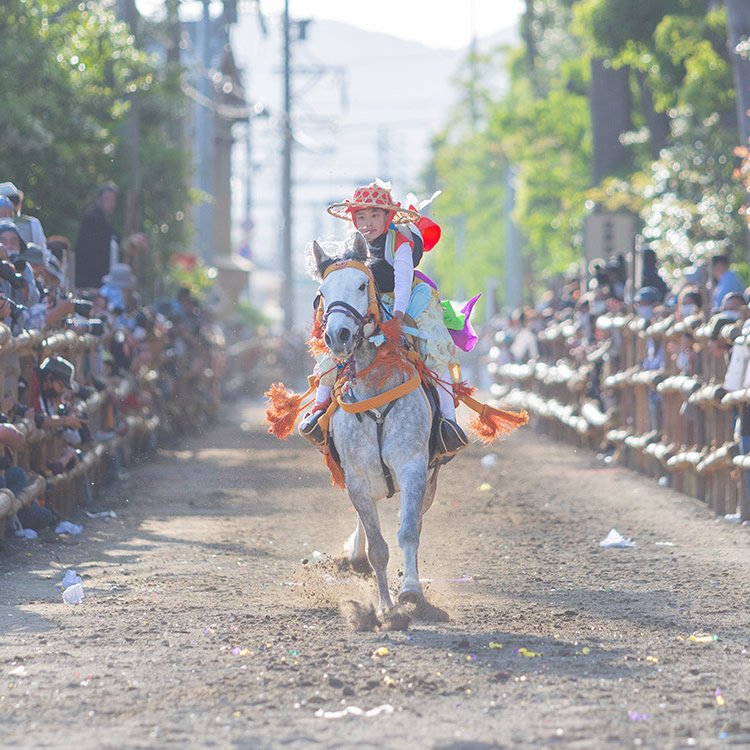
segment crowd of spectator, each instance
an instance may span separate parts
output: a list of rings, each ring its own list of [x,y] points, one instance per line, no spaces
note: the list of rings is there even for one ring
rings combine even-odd
[[[38,218],[24,214],[24,193],[9,181],[0,183],[0,322],[9,330],[10,336],[0,330],[0,426],[0,485],[19,495],[33,476],[49,479],[72,469],[94,442],[110,440],[127,429],[127,414],[152,412],[155,400],[167,404],[179,398],[180,366],[192,359],[207,368],[216,363],[205,360],[209,349],[199,343],[209,324],[200,304],[187,288],[180,289],[175,299],[169,297],[145,306],[139,296],[139,281],[130,265],[124,262],[111,218],[118,197],[114,184],[100,185],[94,204],[82,219],[75,244],[63,236],[47,235]],[[65,329],[97,342],[84,353],[64,357],[51,351],[29,353],[6,343],[28,331],[43,331],[47,337]],[[8,518],[5,534],[22,534],[25,529],[38,530],[55,524],[59,515],[41,496]],[[96,393],[97,418],[91,419],[85,408]],[[50,439],[26,444],[30,433],[45,433]],[[197,401],[201,394],[194,391],[187,398]],[[129,381],[134,387],[122,389]]]
[[[700,378],[732,391],[750,387],[750,290],[732,265],[728,255],[720,253],[670,275],[660,268],[654,249],[645,246],[640,252],[636,265],[637,275],[627,268],[622,256],[592,263],[586,276],[568,279],[555,290],[544,293],[535,306],[515,310],[510,316],[494,320],[492,359],[499,365],[551,359],[548,336],[540,335],[554,325],[564,326],[570,367],[578,368],[586,364],[588,377],[582,397],[593,402],[606,414],[616,408],[616,395],[603,386],[608,375],[620,372],[623,355],[622,326],[606,324],[618,317],[637,322],[645,336],[645,356],[638,361],[642,370]],[[741,453],[750,453],[750,406],[734,408],[732,415],[733,433],[725,436],[727,441],[735,440]],[[656,388],[650,388],[648,404],[649,428],[658,434],[664,429],[662,397]],[[699,346],[694,333],[699,329],[710,332],[706,348]],[[681,414],[689,420],[691,407],[686,397]],[[667,330],[678,331],[679,335],[648,335],[658,329],[662,334]]]

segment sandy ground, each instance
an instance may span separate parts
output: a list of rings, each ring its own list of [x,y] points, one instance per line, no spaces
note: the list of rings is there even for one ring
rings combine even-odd
[[[109,488],[90,511],[114,510],[116,519],[90,519],[81,509],[72,520],[86,524],[82,535],[3,543],[0,559],[0,746],[16,748],[303,748],[489,748],[714,747],[750,745],[750,529],[718,520],[701,504],[567,446],[544,442],[527,429],[497,446],[495,466],[481,465],[488,450],[477,444],[444,469],[437,499],[425,522],[419,561],[429,604],[414,612],[407,631],[359,632],[352,627],[350,600],[364,606],[375,601],[374,580],[335,564],[356,517],[344,494],[331,488],[318,454],[298,437],[282,443],[263,432],[257,403],[228,408],[224,424],[135,469],[131,480]],[[401,556],[396,543],[396,497],[380,504],[386,538],[391,544],[391,576],[396,590]],[[68,568],[81,574],[87,597],[81,605],[63,605],[59,583]],[[598,543],[614,527],[637,543],[633,549],[601,549]],[[690,640],[698,632],[718,637],[706,643]]]

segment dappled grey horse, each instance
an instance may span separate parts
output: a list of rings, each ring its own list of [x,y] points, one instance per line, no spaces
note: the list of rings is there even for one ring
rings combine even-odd
[[[389,493],[384,468],[392,474],[394,488],[400,492],[400,522],[398,541],[404,553],[404,574],[398,597],[398,602],[420,602],[423,595],[419,579],[417,557],[423,516],[432,504],[436,491],[438,467],[428,470],[432,411],[423,388],[418,387],[405,395],[362,414],[350,413],[338,407],[330,422],[331,436],[345,475],[346,490],[358,515],[358,526],[344,547],[354,562],[367,558],[375,572],[379,594],[379,611],[384,612],[393,607],[387,579],[389,548],[382,535],[376,503]],[[317,242],[313,244],[314,265],[318,276],[323,279],[320,288],[324,310],[325,341],[336,359],[353,363],[355,375],[346,392],[348,400],[359,402],[385,392],[403,383],[410,376],[397,368],[382,374],[385,380],[355,376],[372,365],[376,356],[376,323],[369,312],[375,285],[365,268],[345,265],[342,260],[367,262],[368,248],[365,239],[357,233],[351,247],[340,256],[330,257]]]

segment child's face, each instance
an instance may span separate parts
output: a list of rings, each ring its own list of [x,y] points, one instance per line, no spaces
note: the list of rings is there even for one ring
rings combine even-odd
[[[372,209],[361,209],[356,211],[354,215],[354,222],[356,227],[363,235],[368,242],[385,233],[387,213],[384,209],[374,208]]]

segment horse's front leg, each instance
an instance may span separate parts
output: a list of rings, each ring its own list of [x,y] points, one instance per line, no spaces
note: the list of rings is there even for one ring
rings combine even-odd
[[[394,606],[390,595],[387,578],[387,566],[389,559],[389,552],[387,544],[382,536],[376,504],[372,497],[372,493],[367,483],[363,481],[347,477],[347,491],[366,534],[367,548],[367,557],[375,573],[379,594],[379,612],[387,612]]]
[[[422,507],[427,483],[427,467],[424,457],[419,457],[399,468],[397,476],[401,495],[400,525],[398,539],[404,555],[404,574],[398,597],[400,603],[422,601],[423,593],[419,578],[417,556],[421,526]]]

